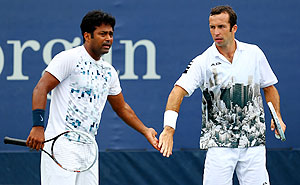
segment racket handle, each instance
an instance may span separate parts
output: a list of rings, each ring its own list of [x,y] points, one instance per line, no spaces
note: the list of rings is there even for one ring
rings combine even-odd
[[[19,139],[7,137],[4,137],[4,143],[7,144],[11,144],[23,146],[28,146],[26,144],[26,140]]]

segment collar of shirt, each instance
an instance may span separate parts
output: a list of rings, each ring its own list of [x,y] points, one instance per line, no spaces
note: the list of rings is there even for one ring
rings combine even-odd
[[[225,58],[218,50],[215,44],[215,42],[214,42],[211,47],[212,47],[213,54],[216,58],[217,57],[221,59],[224,59]],[[237,48],[235,52],[240,52],[244,50],[245,49],[244,45],[240,43],[237,39],[235,39],[236,45],[237,43]]]
[[[94,62],[94,63],[98,65],[102,63],[103,62],[104,62],[103,56],[101,56],[99,60],[96,60],[92,58],[85,48],[84,45],[79,46],[82,47],[84,51],[85,55],[87,55],[90,60]]]

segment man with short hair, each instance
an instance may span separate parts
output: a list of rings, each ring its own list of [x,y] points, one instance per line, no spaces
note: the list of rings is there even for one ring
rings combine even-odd
[[[27,140],[27,145],[31,148],[38,150],[44,147],[43,141],[53,137],[67,130],[80,130],[88,133],[94,137],[97,133],[99,126],[102,112],[107,99],[113,109],[124,122],[145,136],[151,145],[157,149],[158,141],[156,137],[156,131],[152,128],[148,128],[142,123],[128,104],[124,100],[117,72],[112,65],[102,59],[102,55],[108,53],[113,41],[113,37],[115,22],[115,18],[109,14],[101,11],[91,11],[85,15],[80,26],[81,28],[84,44],[81,46],[62,52],[55,56],[46,69],[45,72],[34,89],[32,99],[33,121],[33,126]],[[42,152],[41,159],[41,185],[99,185],[98,160],[92,168],[87,171],[79,173],[69,172],[62,169],[48,156]],[[52,90],[49,119],[44,137],[44,116],[47,99],[47,94]],[[47,143],[44,148],[49,151],[49,144]]]
[[[203,92],[202,103],[202,125],[200,141],[200,149],[208,150],[206,155],[203,180],[203,185],[231,185],[234,171],[236,171],[240,184],[245,185],[256,185],[269,184],[269,179],[266,167],[265,130],[265,124],[263,104],[263,100],[259,88],[263,89],[265,98],[267,102],[272,102],[280,119],[280,124],[285,132],[286,127],[281,117],[280,110],[279,94],[274,86],[278,81],[261,49],[255,45],[244,43],[235,39],[235,34],[237,30],[237,16],[233,9],[229,6],[217,6],[212,9],[209,18],[209,26],[211,35],[214,41],[213,45],[200,55],[193,59],[175,85],[169,96],[164,117],[164,129],[159,138],[159,145],[160,151],[164,156],[168,157],[172,154],[173,140],[179,109],[184,97],[189,96],[199,87]],[[271,128],[273,131],[275,127],[272,119],[271,124]]]

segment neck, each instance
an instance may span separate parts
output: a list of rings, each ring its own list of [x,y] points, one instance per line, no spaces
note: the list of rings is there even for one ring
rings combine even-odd
[[[99,54],[93,50],[89,47],[88,46],[85,42],[84,47],[88,53],[93,59],[97,61],[98,60],[100,59],[101,55],[102,54]]]
[[[227,59],[228,59],[228,61],[232,63],[233,58],[235,51],[237,47],[235,40],[233,40],[233,41],[225,46],[218,46],[216,45],[217,48],[220,53]]]

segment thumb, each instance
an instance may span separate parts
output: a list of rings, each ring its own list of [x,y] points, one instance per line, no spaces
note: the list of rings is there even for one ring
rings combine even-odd
[[[153,134],[155,138],[156,135],[157,137],[157,132],[155,130]]]

